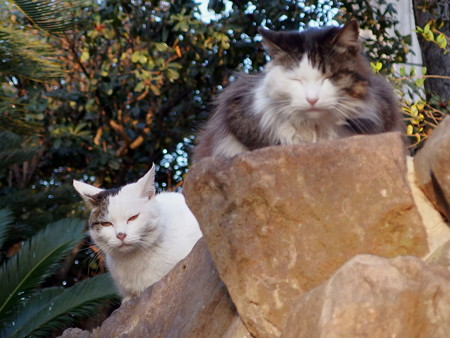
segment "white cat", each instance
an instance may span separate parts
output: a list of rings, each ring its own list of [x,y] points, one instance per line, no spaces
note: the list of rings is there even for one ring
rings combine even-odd
[[[94,242],[106,256],[106,263],[120,294],[124,297],[123,301],[138,295],[148,287],[162,278],[181,260],[189,253],[197,241],[202,236],[197,220],[186,205],[183,195],[179,193],[166,192],[155,195],[154,180],[154,164],[152,169],[143,177],[135,183],[129,184],[117,189],[104,190],[82,182],[74,180],[73,185],[91,210],[91,214],[89,220],[90,234]]]

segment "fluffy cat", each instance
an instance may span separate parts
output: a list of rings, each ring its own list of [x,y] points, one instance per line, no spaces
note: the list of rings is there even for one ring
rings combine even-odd
[[[381,77],[372,73],[368,62],[362,52],[362,47],[358,40],[359,31],[357,22],[353,20],[342,27],[311,28],[302,32],[278,32],[264,29],[260,29],[264,45],[272,60],[265,66],[264,72],[251,75],[242,74],[239,79],[231,83],[216,99],[214,112],[197,137],[197,144],[193,152],[193,162],[209,156],[231,156],[246,151],[273,145],[287,145],[336,139],[357,134],[370,134],[403,129],[398,102],[389,83]]]
[[[172,269],[174,265],[184,258],[202,235],[197,220],[187,206],[182,194],[169,192],[155,194],[154,181],[154,164],[152,169],[143,177],[136,182],[117,189],[104,190],[82,182],[74,180],[73,185],[91,210],[89,221],[90,233],[93,240],[106,257],[106,263],[118,290],[125,300],[138,295],[148,287],[159,280]]]

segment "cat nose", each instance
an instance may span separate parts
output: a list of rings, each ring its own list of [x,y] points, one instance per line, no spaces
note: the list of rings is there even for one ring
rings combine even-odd
[[[315,104],[316,102],[317,104],[318,98],[316,97],[307,97],[306,100],[309,104],[310,103],[311,106],[314,106]]]
[[[116,237],[120,240],[123,241],[127,235],[127,234],[121,232],[117,234],[116,233]]]

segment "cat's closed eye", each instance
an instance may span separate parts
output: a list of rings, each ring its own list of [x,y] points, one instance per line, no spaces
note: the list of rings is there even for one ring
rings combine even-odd
[[[137,219],[139,215],[140,214],[137,214],[133,216],[128,219],[127,223],[131,221],[133,221]]]
[[[292,77],[291,79],[290,77],[290,80],[298,82],[298,83],[303,84],[303,80],[300,80],[302,79]]]

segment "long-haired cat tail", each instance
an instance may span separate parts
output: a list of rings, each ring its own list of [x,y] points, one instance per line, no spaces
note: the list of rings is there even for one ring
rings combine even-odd
[[[179,261],[185,258],[197,241],[202,236],[197,220],[189,209],[181,193],[167,192],[156,194],[154,184],[155,169],[154,164],[150,171],[138,181],[116,189],[104,190],[82,182],[74,180],[73,185],[91,211],[89,219],[90,234],[93,241],[106,256],[106,263],[118,290],[125,301],[132,297],[137,296],[149,286],[155,283],[168,273]]]
[[[301,32],[293,31],[275,31],[260,29],[264,45],[271,59],[262,72],[253,75],[243,74],[226,88],[216,99],[214,112],[197,137],[197,144],[193,151],[193,162],[209,156],[221,156],[230,157],[242,152],[273,145],[287,145],[336,139],[357,134],[371,134],[392,131],[402,131],[403,125],[399,105],[391,86],[384,78],[371,72],[370,66],[362,51],[362,47],[358,39],[359,33],[357,22],[353,20],[341,27],[311,28]]]

